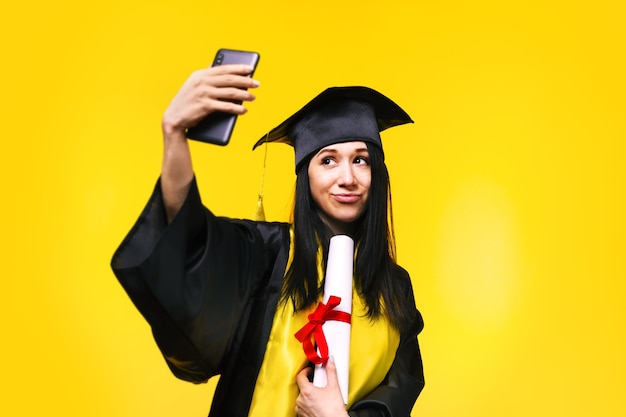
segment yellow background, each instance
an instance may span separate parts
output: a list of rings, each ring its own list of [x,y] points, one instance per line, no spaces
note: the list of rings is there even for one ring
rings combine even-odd
[[[110,272],[109,258],[141,210],[158,175],[161,155],[160,116],[190,71],[209,65],[217,47],[257,50],[263,55],[256,77],[262,84],[248,114],[239,120],[231,145],[223,149],[194,143],[195,166],[205,203],[219,214],[249,218],[254,211],[264,152],[249,152],[254,140],[329,85],[369,85],[392,97],[412,115],[416,123],[384,133],[387,160],[391,170],[400,263],[410,271],[426,326],[421,338],[427,383],[412,416],[626,416],[626,302],[626,229],[625,17],[623,1],[287,1],[67,1],[11,2],[0,13],[2,52],[1,156],[2,288],[0,294],[2,378],[0,416],[203,416],[208,412],[213,384],[195,386],[173,378],[152,341],[149,329]],[[294,177],[291,150],[276,144],[269,149],[265,192],[267,217],[284,221],[288,212]]]

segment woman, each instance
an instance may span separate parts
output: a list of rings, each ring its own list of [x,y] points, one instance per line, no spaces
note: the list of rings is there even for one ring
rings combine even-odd
[[[198,384],[217,374],[221,375],[209,416],[377,416],[408,416],[424,384],[421,359],[416,337],[424,323],[415,307],[409,275],[395,263],[393,234],[387,220],[390,207],[389,181],[378,131],[412,121],[400,107],[379,93],[363,87],[327,89],[256,143],[283,142],[295,146],[297,179],[293,224],[261,222],[218,218],[202,205],[195,180],[185,131],[216,110],[242,115],[246,108],[232,101],[249,102],[255,98],[248,90],[260,84],[246,76],[252,71],[247,66],[226,65],[195,72],[183,85],[163,116],[164,153],[161,177],[143,213],[111,261],[114,272],[141,313],[152,326],[154,337],[175,376]],[[299,341],[293,336],[306,322],[321,298],[329,238],[338,234],[348,234],[356,243],[350,362],[350,386],[347,409],[340,394],[332,358],[327,362],[328,386],[319,389],[309,381],[311,372]]]

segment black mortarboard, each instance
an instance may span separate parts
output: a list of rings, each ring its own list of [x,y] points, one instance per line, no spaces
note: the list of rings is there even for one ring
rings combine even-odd
[[[254,145],[253,149],[266,142],[286,143],[294,147],[295,151],[296,173],[301,162],[312,153],[331,144],[359,140],[373,143],[382,149],[382,145],[379,132],[394,126],[413,122],[408,114],[394,102],[377,91],[367,87],[355,86],[353,87],[332,87],[327,89],[314,98],[302,108],[269,132]]]

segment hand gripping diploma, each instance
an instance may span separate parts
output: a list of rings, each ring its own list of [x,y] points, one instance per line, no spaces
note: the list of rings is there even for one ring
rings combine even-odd
[[[312,372],[312,368],[308,367],[299,372],[296,377],[296,381],[300,390],[300,393],[296,401],[296,412],[299,417],[339,417],[348,416],[339,386],[334,358],[331,356],[326,366],[327,385],[324,387],[318,387],[309,381],[309,376]]]

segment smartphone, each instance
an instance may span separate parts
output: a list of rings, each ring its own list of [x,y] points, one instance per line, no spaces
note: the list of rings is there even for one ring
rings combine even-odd
[[[224,146],[228,144],[237,119],[237,115],[223,112],[215,112],[210,114],[196,125],[187,131],[187,138],[213,144]],[[216,54],[212,64],[212,66],[231,64],[243,64],[251,66],[255,69],[259,61],[260,57],[259,53],[229,49],[219,49]],[[252,78],[254,71],[249,76]]]

